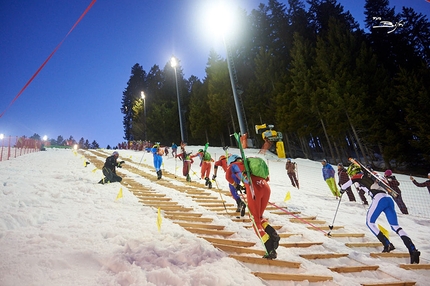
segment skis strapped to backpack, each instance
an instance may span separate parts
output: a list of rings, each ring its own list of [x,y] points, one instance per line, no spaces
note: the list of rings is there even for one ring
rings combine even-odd
[[[240,134],[236,133],[233,134],[238,143],[238,146],[240,150],[241,155],[244,165],[247,179],[248,179],[249,184],[251,192],[252,198],[255,199],[255,194],[254,189],[251,178],[251,174],[249,166],[240,140]]]
[[[364,170],[368,173],[374,178],[378,181],[379,185],[387,191],[392,197],[396,198],[398,195],[398,193],[394,190],[384,181],[379,177],[375,175],[372,171],[367,168],[361,163],[355,159],[353,158],[349,158],[349,161],[354,164],[358,166],[363,170]]]

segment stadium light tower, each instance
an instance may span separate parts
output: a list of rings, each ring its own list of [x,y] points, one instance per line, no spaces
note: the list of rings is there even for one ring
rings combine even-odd
[[[184,135],[182,119],[182,115],[180,101],[179,89],[178,85],[177,70],[176,68],[178,63],[177,64],[177,60],[173,55],[170,62],[173,69],[174,67],[176,86],[177,97],[178,105],[179,121],[180,125],[181,141],[182,142],[184,142]]]

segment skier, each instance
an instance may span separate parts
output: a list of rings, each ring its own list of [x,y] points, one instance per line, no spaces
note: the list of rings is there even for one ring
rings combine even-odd
[[[172,156],[175,157],[176,157],[177,153],[177,149],[178,147],[173,141],[172,143],[172,147],[171,145],[172,151]]]
[[[100,184],[117,182],[121,182],[122,178],[116,174],[116,172],[115,168],[117,167],[122,168],[121,164],[126,163],[123,161],[117,162],[118,156],[119,158],[119,153],[116,151],[114,151],[111,156],[107,157],[104,165],[102,169],[102,171],[105,177],[98,182]]]
[[[186,181],[190,182],[191,180],[191,178],[189,174],[191,167],[191,165],[193,162],[192,158],[190,157],[191,153],[187,153],[185,149],[185,144],[181,144],[181,153],[176,155],[175,157],[178,158],[183,161],[183,176],[187,177],[186,178]]]
[[[401,191],[399,187],[400,184],[396,177],[392,175],[392,171],[388,169],[384,173],[384,177],[386,181],[386,182],[393,190],[397,192],[398,196],[394,198],[394,200],[403,214],[408,214],[408,210],[403,200],[401,195]]]
[[[410,181],[411,179],[413,183],[418,187],[427,187],[429,193],[430,193],[430,173],[428,173],[428,178],[429,180],[426,181],[422,183],[418,183],[411,175],[410,177]]]
[[[228,166],[226,176],[227,181],[235,187],[239,191],[243,189],[242,182],[245,187],[249,212],[254,221],[253,227],[255,232],[261,239],[264,244],[267,252],[262,258],[272,259],[276,259],[277,257],[276,249],[278,248],[280,238],[275,229],[262,217],[270,198],[271,190],[267,182],[269,179],[264,179],[251,174],[251,182],[255,192],[255,196],[253,199],[248,178],[243,175],[245,168],[242,158],[236,155],[231,155],[228,159]]]
[[[212,162],[214,161],[211,157],[210,153],[201,149],[199,149],[197,153],[193,155],[192,154],[190,158],[199,157],[201,161],[200,165],[201,167],[201,179],[205,179],[205,186],[208,186],[209,189],[213,188],[212,187],[212,183],[210,180],[210,174],[212,167]]]
[[[359,183],[354,183],[354,185],[356,188],[361,200],[363,205],[368,205],[368,203],[367,199],[365,195],[366,192],[362,189]],[[346,171],[349,177],[352,177],[357,174],[362,172],[360,167],[354,164],[351,164],[347,169]]]
[[[148,152],[151,152],[153,155],[153,164],[157,174],[157,178],[159,181],[162,177],[162,172],[161,167],[163,159],[163,155],[164,151],[159,145],[159,143],[157,143],[151,148],[146,148],[144,149]]]
[[[340,187],[349,180],[349,175],[348,177],[347,171],[344,167],[342,163],[339,163],[338,166],[338,170],[339,184],[338,182],[339,187]],[[356,201],[355,197],[352,191],[351,187],[350,187],[346,189],[347,196],[348,194],[349,201]]]
[[[237,207],[236,212],[240,212],[242,217],[243,215],[244,217],[246,205],[241,199],[235,187],[231,184],[229,184],[229,189],[232,196],[235,200],[237,204]],[[225,155],[220,155],[219,160],[214,163],[214,173],[212,177],[212,180],[216,181],[215,180],[217,176],[218,167],[222,167],[225,173],[226,171],[227,173],[227,159]],[[229,157],[232,154],[228,154]]]
[[[287,170],[287,174],[290,179],[291,183],[294,186],[292,187],[297,187],[299,190],[299,183],[296,174],[296,163],[291,161],[291,158],[288,158],[286,164],[285,169]]]
[[[323,166],[322,171],[323,177],[330,189],[331,193],[337,198],[335,199],[339,199],[340,195],[339,191],[336,185],[335,178],[334,179],[335,172],[334,168],[325,160],[327,159],[323,159],[321,162],[321,163]]]
[[[415,246],[405,231],[399,225],[397,215],[395,211],[393,199],[386,192],[382,186],[379,185],[383,183],[374,177],[379,175],[374,173],[373,177],[367,170],[363,170],[363,172],[355,175],[347,182],[341,186],[341,192],[342,194],[355,182],[359,183],[372,199],[371,205],[369,207],[366,217],[366,224],[371,231],[384,246],[383,252],[389,252],[395,249],[394,245],[389,240],[379,229],[375,222],[382,212],[384,212],[392,230],[396,232],[400,237],[409,251],[411,264],[418,264],[420,253]]]

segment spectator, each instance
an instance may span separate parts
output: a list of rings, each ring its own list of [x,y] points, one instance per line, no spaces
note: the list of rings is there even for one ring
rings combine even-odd
[[[321,162],[321,163],[323,166],[322,171],[323,177],[330,189],[331,193],[337,198],[335,199],[339,199],[340,195],[339,191],[336,185],[335,178],[334,179],[335,172],[334,168],[325,160],[327,159],[323,159]]]
[[[290,157],[289,159],[288,157],[285,168],[287,170],[287,174],[290,179],[291,183],[294,186],[292,187],[297,187],[299,190],[299,184],[296,172],[296,163],[291,161]]]
[[[430,193],[430,173],[428,173],[428,178],[429,180],[426,181],[422,183],[418,183],[411,175],[410,178],[415,185],[419,187],[427,187],[429,193]]]

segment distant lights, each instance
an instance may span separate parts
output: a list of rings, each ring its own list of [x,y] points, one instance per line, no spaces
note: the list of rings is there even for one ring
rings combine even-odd
[[[46,134],[44,137],[43,135],[43,141],[47,141],[48,138]]]
[[[74,144],[73,149],[76,150],[78,149],[78,144]]]
[[[4,138],[4,134],[0,134],[0,140],[3,140]]]

